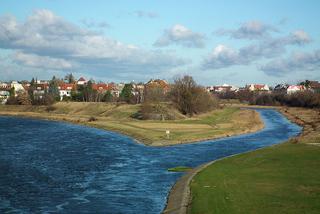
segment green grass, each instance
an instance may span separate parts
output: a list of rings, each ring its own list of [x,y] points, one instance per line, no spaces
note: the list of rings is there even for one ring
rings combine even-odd
[[[178,167],[169,168],[168,171],[173,172],[185,172],[191,170],[192,168],[185,166],[176,166]]]
[[[155,146],[169,145],[186,142],[190,142],[228,136],[242,133],[249,130],[254,130],[261,122],[258,116],[254,116],[254,111],[242,110],[238,108],[232,108],[228,107],[223,109],[218,109],[204,114],[196,115],[190,119],[176,111],[174,114],[179,118],[183,119],[160,121],[161,120],[139,120],[131,117],[141,109],[141,105],[134,105],[107,103],[64,102],[60,102],[53,105],[54,111],[46,112],[46,106],[12,106],[0,105],[0,113],[4,114],[9,113],[16,115],[20,115],[27,116],[69,121],[74,122],[109,130],[120,132],[135,138],[146,144],[151,144]],[[96,118],[96,121],[87,122],[92,117]],[[169,139],[166,134],[166,130],[170,130]]]
[[[248,153],[224,159],[213,164],[196,175],[191,183],[192,203],[189,209],[190,213],[202,214],[211,213],[281,213],[320,213],[320,147],[299,143],[297,144],[287,143]]]

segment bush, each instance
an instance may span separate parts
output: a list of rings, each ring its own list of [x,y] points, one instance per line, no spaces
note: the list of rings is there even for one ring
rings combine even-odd
[[[302,92],[297,92],[289,95],[287,94],[280,93],[274,92],[270,94],[252,94],[252,95],[249,99],[250,104],[257,105],[274,105],[272,106],[284,105],[294,107],[318,108],[320,108],[320,94],[311,92],[312,91],[304,91]]]
[[[202,87],[196,84],[196,83],[191,76],[184,76],[184,77],[176,79],[173,85],[170,93],[172,102],[173,102],[178,110],[183,114],[191,116],[194,114],[205,112],[217,107],[218,103],[216,99],[211,95]]]
[[[92,116],[88,119],[88,122],[98,121],[96,120],[98,119]]]
[[[174,110],[167,106],[167,104],[163,103],[156,103],[144,102],[141,106],[141,111],[132,116],[137,119],[150,120],[172,120],[177,119],[176,115],[174,111]]]
[[[35,97],[32,102],[33,105],[46,105],[48,106],[53,105],[56,101],[53,95],[47,93],[45,94],[40,98],[41,97]]]
[[[9,105],[18,105],[18,103],[16,97],[12,96],[11,96],[7,99],[6,104]]]
[[[30,98],[28,94],[26,93],[21,93],[20,95],[19,93],[17,97],[12,96],[10,97],[9,97],[6,103],[6,104],[11,105],[31,105],[32,103]]]

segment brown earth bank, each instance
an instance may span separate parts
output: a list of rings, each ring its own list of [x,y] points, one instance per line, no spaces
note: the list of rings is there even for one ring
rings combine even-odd
[[[138,105],[95,103],[60,102],[52,106],[22,106],[0,105],[0,115],[26,117],[34,118],[69,122],[103,129],[118,132],[132,137],[142,144],[153,146],[163,146],[194,142],[225,137],[258,131],[264,127],[259,115],[256,111],[234,107],[227,107],[219,109],[190,118],[172,110],[175,115],[180,119],[163,121],[153,120],[138,120],[131,116],[137,113],[142,106]],[[170,130],[169,136],[166,135],[166,130]]]
[[[317,146],[320,146],[320,109],[313,109],[299,108],[289,107],[269,106],[265,107],[268,108],[272,108],[276,109],[284,115],[291,121],[303,127],[302,133],[298,136],[294,138],[289,140],[289,142],[294,143],[298,143],[309,144]],[[182,178],[178,180],[172,188],[169,194],[167,204],[165,209],[162,213],[169,214],[185,214],[190,210],[191,198],[190,182],[194,179],[192,178],[207,167],[222,159],[220,159],[202,165],[192,170],[185,174]],[[264,106],[253,106],[241,104],[235,104],[227,106],[253,108],[264,108]]]

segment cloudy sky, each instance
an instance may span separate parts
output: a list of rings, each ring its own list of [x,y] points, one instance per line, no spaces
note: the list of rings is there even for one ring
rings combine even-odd
[[[54,75],[62,76],[71,72],[77,77],[82,76],[104,81],[145,81],[151,78],[163,78],[170,81],[176,76],[186,74],[192,75],[197,81],[204,85],[228,83],[238,85],[249,83],[263,83],[274,84],[284,82],[294,83],[306,79],[320,80],[320,0],[285,0],[251,1],[247,0],[219,1],[186,1],[161,0],[157,1],[120,0],[116,1],[92,0],[30,0],[26,1],[10,0],[0,0],[0,80],[29,80],[33,77],[46,80]]]

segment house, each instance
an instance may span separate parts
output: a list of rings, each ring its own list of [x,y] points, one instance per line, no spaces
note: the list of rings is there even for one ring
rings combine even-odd
[[[0,82],[0,88],[5,87],[9,86],[8,87],[11,85],[9,84],[4,82]]]
[[[35,90],[34,88],[33,94],[35,98],[39,98],[42,99],[44,94],[47,92],[48,92],[49,86],[49,84],[47,83],[43,83],[41,84],[36,84],[35,86]]]
[[[169,92],[170,88],[170,86],[168,82],[164,80],[159,79],[155,79],[155,80],[152,79],[146,83],[145,86],[146,89],[150,88],[154,88],[159,87],[163,89],[163,91],[165,94]]]
[[[64,97],[71,97],[71,93],[73,88],[74,90],[75,86],[76,85],[67,83],[63,83],[58,85],[60,100],[63,100]]]
[[[135,97],[136,95],[136,103],[141,103],[143,102],[145,97],[144,98],[145,92],[145,85],[143,83],[139,83],[137,84],[132,84],[133,86],[133,90],[132,92]]]
[[[124,87],[125,84],[123,83],[118,83],[118,84],[111,82],[113,83],[110,83],[108,84],[112,95],[114,97],[120,97],[121,92]]]
[[[0,104],[5,104],[7,100],[10,96],[10,89],[11,89],[9,85],[1,84],[0,85]]]
[[[287,89],[287,94],[291,94],[302,91],[306,90],[306,87],[303,85],[289,85]]]
[[[10,84],[10,88],[14,88],[14,90],[17,97],[17,94],[25,92],[25,89],[22,84],[21,84],[16,81],[12,81]]]
[[[47,80],[36,80],[35,83],[38,84],[49,84],[49,81]]]
[[[265,84],[248,84],[250,85],[246,85],[246,89],[250,91],[259,92],[266,92],[270,91],[269,86]]]
[[[82,77],[81,76],[77,82],[76,81],[77,85],[83,85],[87,84],[88,81]]]
[[[283,84],[279,84],[275,86],[273,90],[275,91],[273,92],[283,93],[287,93],[287,88],[288,90],[289,85],[285,83],[281,83]]]
[[[319,93],[320,93],[320,83],[317,81],[309,81],[309,84],[308,89],[314,92]]]
[[[206,87],[206,89],[208,92],[215,93],[219,93],[234,92],[238,91],[240,89],[237,87],[226,84],[222,84],[224,85],[212,86]]]

